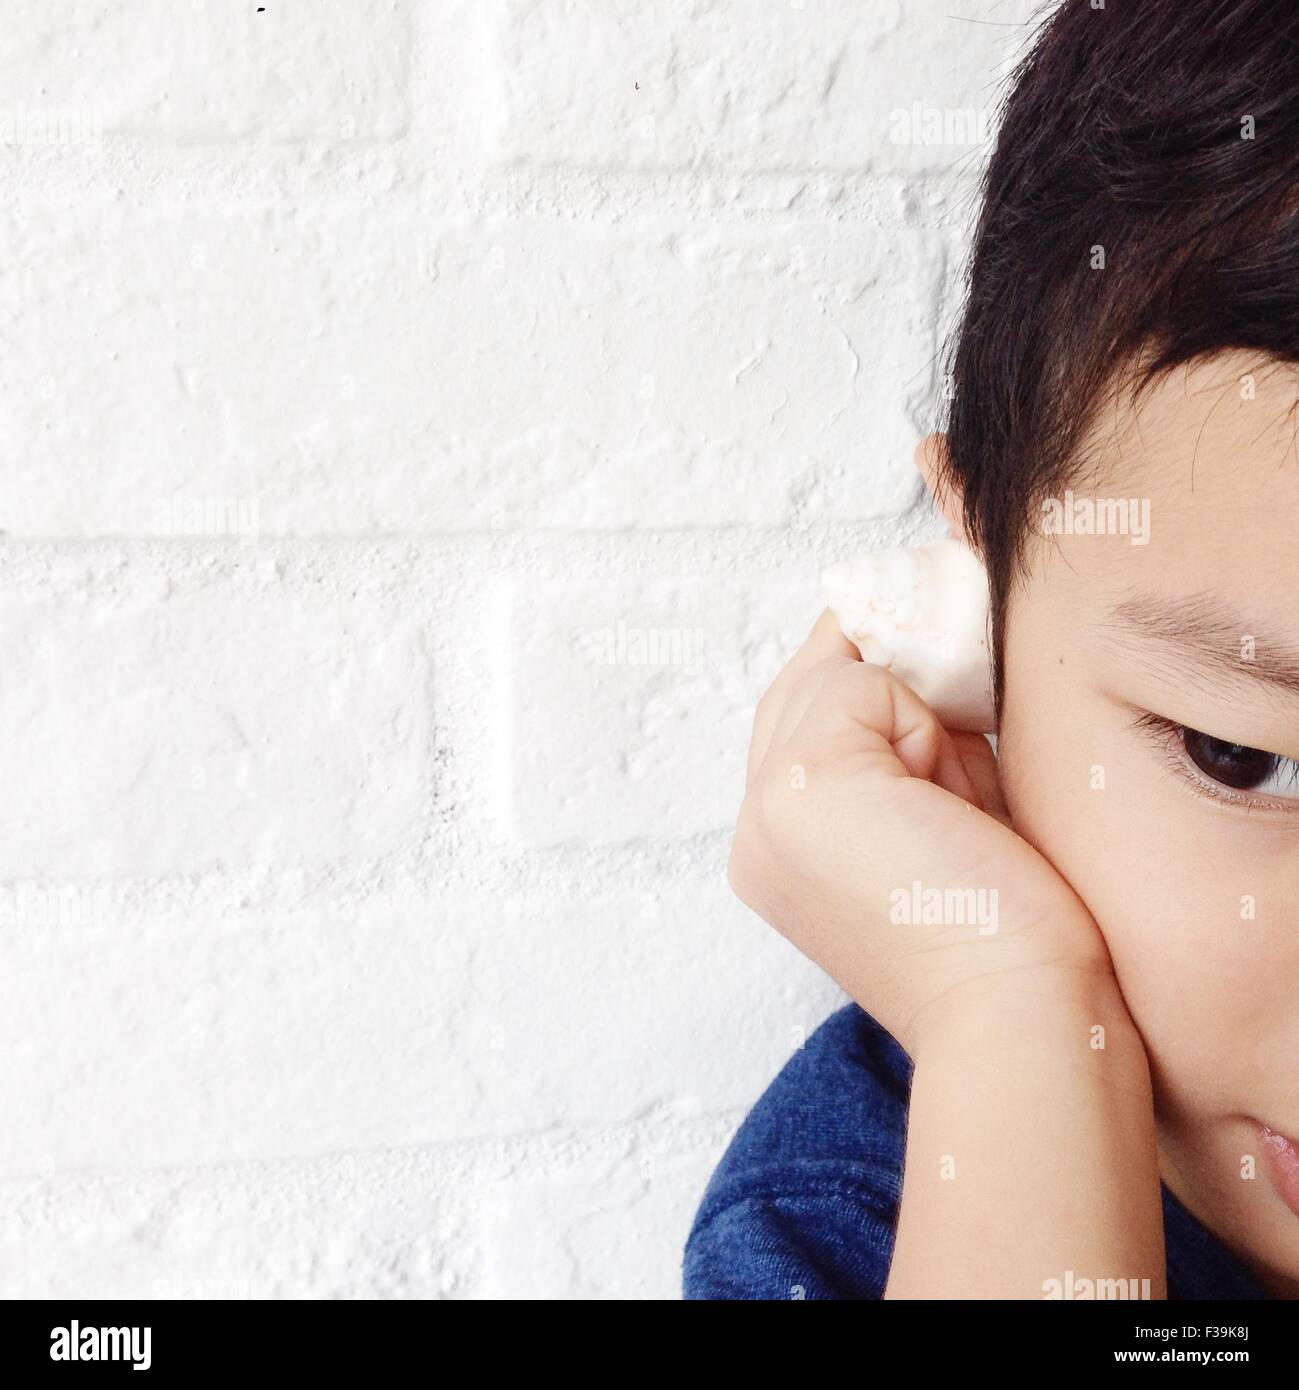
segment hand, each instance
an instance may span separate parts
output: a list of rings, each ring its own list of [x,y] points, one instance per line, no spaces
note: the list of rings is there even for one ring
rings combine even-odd
[[[1079,897],[1045,858],[1014,832],[999,787],[995,757],[982,734],[949,734],[919,697],[886,670],[863,662],[828,610],[759,703],[748,760],[747,788],[730,857],[729,879],[738,896],[825,970],[914,1055],[927,1030],[963,1008],[1012,1007],[1028,998],[1045,1005],[1100,976],[1112,981],[1110,960],[1099,931]]]

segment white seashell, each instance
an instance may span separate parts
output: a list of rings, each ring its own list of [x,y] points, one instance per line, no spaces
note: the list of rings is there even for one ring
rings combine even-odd
[[[893,548],[865,555],[829,568],[823,576],[828,602],[845,634],[858,646],[864,660],[889,669],[929,705],[945,728],[987,733],[994,729],[988,630],[989,600],[987,575],[975,552],[958,540],[945,538],[914,548]]]

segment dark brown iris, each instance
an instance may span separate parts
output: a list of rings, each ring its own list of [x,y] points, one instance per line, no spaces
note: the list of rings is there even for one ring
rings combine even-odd
[[[1245,790],[1254,788],[1267,780],[1275,771],[1278,759],[1276,755],[1250,747],[1221,740],[1188,728],[1184,731],[1183,742],[1187,755],[1209,777],[1234,789]]]

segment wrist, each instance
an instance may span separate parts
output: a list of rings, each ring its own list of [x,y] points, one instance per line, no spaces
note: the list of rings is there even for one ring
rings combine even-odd
[[[1028,1047],[1038,1051],[1086,1049],[1093,1053],[1107,1053],[1112,1061],[1122,1057],[1145,1069],[1145,1052],[1107,959],[1065,963],[1035,964],[994,970],[951,986],[910,1019],[904,1045],[917,1065],[935,1055],[969,1054],[971,1048],[996,1049],[1003,1044],[1015,1052]]]

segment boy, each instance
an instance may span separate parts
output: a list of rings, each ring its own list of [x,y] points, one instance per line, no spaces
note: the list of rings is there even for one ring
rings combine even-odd
[[[738,895],[828,971],[856,1001],[825,1024],[754,1108],[713,1177],[685,1251],[685,1291],[691,1297],[1057,1297],[1292,1298],[1299,1294],[1299,435],[1299,8],[1280,0],[1064,0],[1017,77],[989,169],[957,350],[948,434],[924,442],[918,461],[949,523],[983,558],[990,580],[998,744],[944,730],[918,698],[882,669],[863,664],[827,614],[759,705],[730,873]],[[918,881],[927,887],[996,891],[998,927],[890,922],[890,893]],[[1085,499],[1087,526],[1050,525]],[[1096,525],[1125,512],[1138,507],[1143,527]]]

